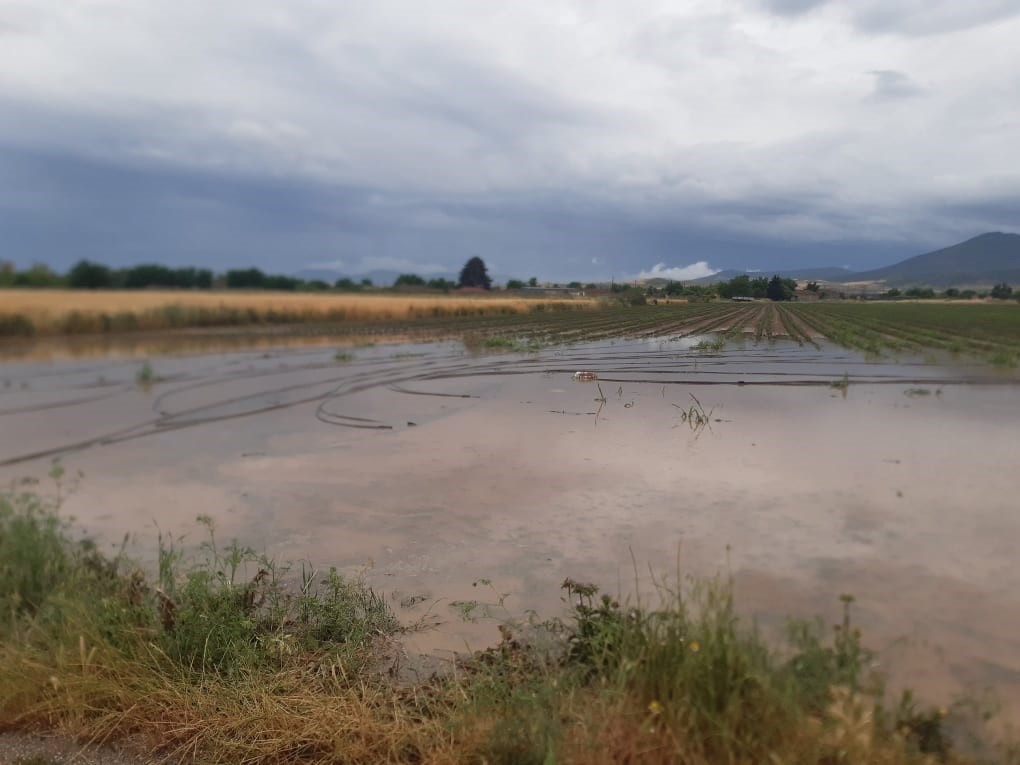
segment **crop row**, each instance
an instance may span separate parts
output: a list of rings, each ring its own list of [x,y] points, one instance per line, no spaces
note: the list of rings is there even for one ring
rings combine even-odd
[[[876,354],[884,350],[918,352],[933,350],[983,357],[1011,365],[1020,353],[1020,310],[1014,306],[933,304],[919,303],[893,305],[840,303],[824,304],[796,304],[784,309],[808,326],[838,344]]]

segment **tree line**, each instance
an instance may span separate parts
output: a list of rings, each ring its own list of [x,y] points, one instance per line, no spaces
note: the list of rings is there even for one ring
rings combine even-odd
[[[292,291],[323,291],[328,290],[357,291],[374,287],[372,280],[365,278],[356,281],[348,277],[341,277],[331,284],[321,279],[305,279],[284,275],[266,273],[257,268],[233,269],[218,274],[209,269],[192,267],[172,268],[158,264],[143,264],[118,269],[88,260],[80,260],[65,274],[59,274],[42,263],[18,272],[10,263],[0,266],[0,287],[96,289],[142,289],[146,288],[197,289],[225,288],[234,289],[258,289]],[[393,287],[419,287],[446,291],[461,287],[477,287],[487,290],[491,289],[492,283],[483,260],[474,256],[465,265],[457,282],[443,278],[426,279],[415,274],[400,274],[395,281]]]
[[[752,277],[748,275],[740,275],[727,281],[705,285],[684,284],[680,282],[670,282],[663,287],[655,290],[652,294],[659,294],[672,297],[686,297],[690,299],[710,299],[716,296],[726,299],[738,298],[769,299],[777,301],[793,299],[797,286],[796,280],[782,278],[776,274],[771,279],[764,277]]]
[[[155,287],[177,289],[209,289],[217,287],[295,290],[302,289],[330,289],[330,284],[316,280],[305,280],[288,276],[267,274],[256,268],[229,270],[218,275],[210,269],[192,267],[172,268],[158,264],[143,264],[122,268],[112,268],[103,264],[87,260],[80,260],[65,274],[60,274],[39,263],[21,272],[9,267],[0,270],[0,286],[37,288],[110,289],[139,289]]]
[[[57,273],[44,264],[36,264],[19,272],[10,264],[0,264],[0,287],[99,289],[135,289],[156,288],[179,289],[257,289],[291,291],[358,291],[376,288],[371,279],[338,278],[332,283],[321,280],[266,273],[257,268],[235,269],[216,274],[210,269],[191,267],[172,268],[158,264],[143,264],[122,268],[114,268],[87,260],[80,260],[65,274]],[[726,299],[741,297],[781,301],[793,299],[797,286],[796,281],[776,275],[770,278],[740,275],[728,281],[709,285],[696,285],[671,282],[664,286],[645,290],[648,296],[686,297],[690,300],[708,300],[717,296]],[[448,291],[466,287],[490,290],[493,284],[483,260],[476,256],[468,260],[456,281],[440,277],[430,279],[411,273],[399,274],[391,287]],[[1018,296],[1012,286],[1002,281],[987,292],[949,288],[940,293],[929,287],[890,288],[881,297],[892,299],[904,297],[916,299],[990,297],[997,299],[1008,299]],[[527,281],[509,279],[505,288],[512,290],[538,286],[538,278],[532,277]],[[612,283],[609,289],[614,293],[632,292],[638,288],[628,283]],[[573,281],[567,287],[593,289],[600,285]],[[821,289],[817,281],[806,284],[807,291],[819,293]]]

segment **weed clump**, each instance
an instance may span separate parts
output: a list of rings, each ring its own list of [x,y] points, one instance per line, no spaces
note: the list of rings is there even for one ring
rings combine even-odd
[[[537,341],[501,336],[493,336],[485,339],[481,344],[484,349],[490,351],[502,351],[520,353],[536,353],[541,349],[541,345]]]
[[[692,350],[704,353],[713,352],[717,353],[724,349],[727,343],[726,336],[720,336],[710,340],[704,339],[692,346]]]
[[[21,314],[0,314],[0,337],[6,336],[11,337],[30,337],[34,335],[36,330],[35,325],[31,319]]]
[[[681,422],[688,424],[692,430],[699,431],[703,428],[710,425],[714,409],[706,411],[701,403],[693,394],[689,394],[693,403],[685,409],[677,404],[673,404],[674,408],[680,410],[680,414]]]
[[[222,548],[218,545],[212,520],[201,516],[209,537],[200,547],[201,558],[186,566],[171,537],[160,534],[158,580],[154,584],[121,553],[112,558],[102,555],[90,540],[74,540],[69,521],[59,513],[59,500],[47,500],[32,492],[0,495],[0,607],[3,618],[0,632],[27,637],[38,631],[54,641],[80,634],[102,641],[125,657],[137,658],[158,648],[153,669],[171,667],[177,672],[236,674],[284,666],[287,657],[321,652],[339,657],[352,666],[366,661],[375,638],[394,634],[400,627],[382,598],[359,580],[348,579],[332,568],[324,577],[315,569],[303,569],[299,588],[286,584],[287,568],[234,542]]]
[[[145,361],[136,374],[136,382],[140,387],[147,388],[153,385],[157,380],[155,373],[151,364],[149,361]]]
[[[1005,351],[1000,351],[992,356],[989,360],[993,365],[1010,369],[1015,368],[1020,364],[1020,353]]]

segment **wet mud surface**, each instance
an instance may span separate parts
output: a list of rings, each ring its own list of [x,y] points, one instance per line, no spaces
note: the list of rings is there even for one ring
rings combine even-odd
[[[276,556],[364,572],[406,622],[437,625],[407,637],[409,651],[438,655],[495,641],[499,618],[558,613],[560,583],[566,576],[596,581],[611,592],[649,589],[649,572],[733,573],[742,609],[766,629],[779,631],[786,615],[837,617],[841,592],[856,595],[861,625],[901,680],[938,699],[993,687],[1017,719],[1020,708],[1020,569],[1014,564],[1020,531],[1020,376],[980,365],[938,365],[911,359],[871,361],[831,346],[738,342],[717,353],[694,350],[701,337],[590,342],[528,354],[473,355],[455,342],[355,349],[351,361],[336,361],[333,347],[298,347],[151,359],[152,384],[139,385],[140,360],[95,358],[3,363],[0,373],[0,481],[45,475],[54,456],[84,477],[65,505],[78,523],[112,545],[130,531],[138,558],[151,557],[156,527],[201,542],[195,516],[212,515],[220,534]],[[598,383],[574,381],[578,370],[595,371]],[[708,421],[683,418],[696,401]]]

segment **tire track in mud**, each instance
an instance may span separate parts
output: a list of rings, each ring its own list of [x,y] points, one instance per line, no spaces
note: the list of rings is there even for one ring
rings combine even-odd
[[[83,397],[23,406],[0,409],[0,417],[18,414],[23,414],[50,411],[84,404],[95,403],[108,399],[131,389],[132,385],[120,385],[115,389],[104,394],[91,397]]]
[[[206,371],[205,378],[156,383],[164,388],[151,403],[152,416],[89,438],[72,440],[0,460],[2,467],[184,429],[256,416],[313,403],[315,419],[333,426],[378,430],[393,429],[393,424],[342,411],[343,398],[381,386],[398,395],[479,399],[474,394],[424,390],[419,384],[430,381],[539,374],[571,375],[579,369],[595,370],[600,380],[624,384],[697,385],[829,386],[835,377],[833,356],[796,350],[784,354],[774,351],[704,354],[692,349],[665,350],[666,337],[657,347],[643,347],[641,339],[628,344],[587,343],[580,347],[566,347],[531,355],[467,357],[460,353],[405,360],[390,358],[371,359],[340,366],[315,360],[275,369],[223,371],[223,365]],[[756,322],[768,335],[787,314],[787,308],[766,305],[709,310],[683,325],[688,331],[743,331],[749,322]],[[924,385],[971,384],[1016,384],[1013,380],[973,377],[939,377],[877,372],[854,377],[856,382],[872,384]],[[239,395],[230,387],[244,381],[256,387]],[[98,399],[80,398],[59,405],[88,404]],[[135,390],[130,384],[103,398]],[[650,317],[649,325],[662,327],[661,317]],[[188,405],[184,397],[199,394],[197,403]],[[757,370],[751,367],[764,360],[767,366]],[[815,323],[805,319],[797,328]],[[48,411],[42,404],[33,411]]]
[[[166,432],[268,413],[353,393],[382,385],[412,381],[421,377],[420,364],[402,366],[397,370],[373,370],[353,377],[345,375],[284,386],[254,393],[225,399],[208,404],[174,412],[157,413],[155,417],[93,437],[1,460],[0,467],[14,465],[33,460],[63,455],[96,446],[109,445]],[[280,401],[235,412],[217,415],[208,412],[258,399],[322,387],[330,387],[325,392],[321,390],[286,401]],[[183,389],[166,391],[160,398],[202,387],[221,385],[221,380],[210,380],[200,384],[190,384]],[[295,367],[287,370],[278,370],[278,374],[293,373],[301,368]],[[417,371],[409,374],[409,367]],[[206,416],[192,417],[202,413]],[[259,375],[266,378],[271,374]]]

